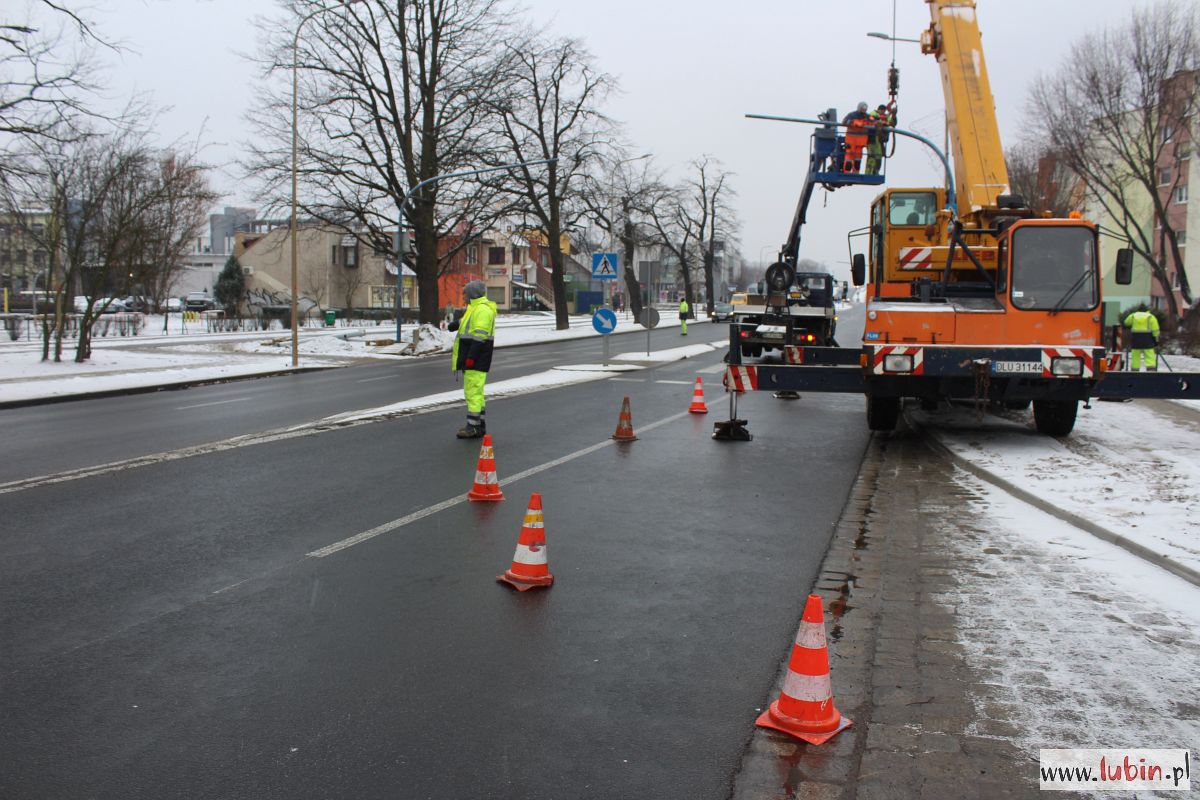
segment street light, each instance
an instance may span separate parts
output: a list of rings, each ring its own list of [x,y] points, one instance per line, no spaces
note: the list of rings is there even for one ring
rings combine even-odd
[[[899,37],[894,37],[888,34],[880,32],[869,32],[865,35],[869,37],[881,39],[889,41],[894,41],[920,43],[920,39],[903,38]]]
[[[290,227],[291,251],[291,329],[292,367],[296,368],[299,364],[298,333],[298,252],[297,229],[297,198],[298,176],[297,170],[298,152],[298,48],[301,31],[306,22],[317,15],[339,7],[330,6],[317,8],[302,18],[297,25],[293,40],[292,80],[292,141],[291,164],[291,204]],[[340,7],[344,8],[365,0],[346,0]]]

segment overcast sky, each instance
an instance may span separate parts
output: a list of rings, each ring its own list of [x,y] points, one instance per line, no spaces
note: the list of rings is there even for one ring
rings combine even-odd
[[[531,18],[586,41],[602,68],[618,77],[622,92],[609,103],[609,112],[624,123],[635,153],[652,152],[660,166],[680,173],[688,161],[704,153],[718,158],[734,176],[743,255],[752,262],[773,255],[786,235],[807,165],[809,129],[803,126],[744,119],[746,113],[810,117],[831,106],[843,115],[862,99],[873,105],[886,101],[886,76],[894,45],[864,35],[869,31],[892,32],[893,0],[863,0],[857,3],[805,0],[743,0],[739,3],[671,0],[604,0],[600,2],[525,0]],[[121,40],[127,51],[119,56],[107,55],[109,93],[118,98],[136,90],[151,93],[156,104],[173,107],[159,121],[162,141],[201,136],[209,162],[228,165],[239,156],[238,143],[249,136],[244,113],[254,102],[258,74],[236,53],[252,51],[256,43],[255,16],[278,13],[275,0],[87,0],[103,36]],[[1078,36],[1126,21],[1131,4],[1123,0],[979,0],[978,14],[1004,142],[1008,146],[1021,135],[1027,89],[1040,70],[1054,70]],[[848,275],[846,231],[864,225],[875,188],[858,187],[814,195],[800,254],[826,263],[839,274]],[[941,142],[943,100],[936,62],[913,43],[895,44],[901,80],[899,124]],[[887,172],[891,186],[919,186],[940,183],[940,173],[916,142],[903,142]],[[929,23],[928,5],[920,0],[896,0],[896,36],[915,39]],[[254,205],[232,167],[216,179],[229,204]]]

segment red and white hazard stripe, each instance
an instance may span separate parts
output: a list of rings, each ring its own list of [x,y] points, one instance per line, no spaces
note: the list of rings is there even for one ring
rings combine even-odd
[[[800,365],[804,364],[804,352],[802,346],[784,346],[784,362],[790,365]]]
[[[1061,377],[1053,374],[1051,368],[1052,358],[1080,358],[1082,362],[1082,378],[1089,378],[1094,377],[1095,371],[1094,359],[1091,350],[1084,348],[1042,348],[1042,377]]]
[[[922,248],[912,247],[901,248],[899,252],[898,263],[901,270],[923,270],[932,268],[933,250],[929,247]]]
[[[917,346],[907,346],[885,345],[875,349],[872,360],[872,373],[879,375],[887,374],[884,369],[884,358],[889,355],[911,355],[913,360],[912,375],[922,375],[924,370],[923,357],[923,347]]]
[[[723,381],[726,391],[731,391],[741,393],[758,390],[758,381],[757,368],[752,366],[735,366],[729,365],[727,369]]]

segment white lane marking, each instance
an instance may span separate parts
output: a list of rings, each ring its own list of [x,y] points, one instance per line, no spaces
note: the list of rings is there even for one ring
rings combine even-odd
[[[653,381],[657,384],[693,385],[694,381],[680,380],[662,379]]]
[[[324,558],[351,547],[463,503],[468,499],[465,493],[443,501],[314,551],[308,553],[307,557]],[[608,439],[531,468],[500,481],[499,485],[503,487],[561,465],[609,446],[616,445],[615,440]],[[644,433],[688,415],[685,411],[639,427],[640,431]]]
[[[630,382],[647,382],[647,379],[641,378],[642,379],[636,378],[614,377],[609,379],[613,381]]]
[[[370,382],[388,379],[393,379],[401,376],[392,374],[394,375],[386,375],[378,377],[357,380],[356,383],[361,383]]]
[[[178,407],[174,410],[186,410],[196,408],[246,401],[254,398],[248,397],[241,397],[243,398],[238,398],[215,401]]]

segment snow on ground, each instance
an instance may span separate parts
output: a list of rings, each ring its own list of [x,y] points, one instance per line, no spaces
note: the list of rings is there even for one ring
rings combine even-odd
[[[1026,504],[960,470],[956,480],[968,498],[957,519],[948,521],[941,538],[962,567],[955,571],[957,590],[937,598],[957,614],[959,638],[967,663],[984,677],[972,690],[976,713],[971,732],[989,736],[1011,727],[1011,736],[1035,759],[1039,748],[1194,748],[1200,739],[1200,692],[1194,676],[1200,657],[1200,589]]]
[[[1176,420],[1155,410],[1152,403],[1093,403],[1091,410],[1081,410],[1073,434],[1060,440],[1035,434],[1028,412],[1019,423],[988,415],[981,424],[972,409],[961,407],[928,415],[916,415],[945,446],[964,459],[1062,509],[1079,516],[1200,572],[1200,451],[1200,417]]]

